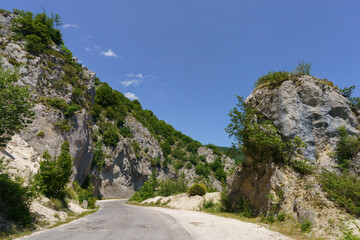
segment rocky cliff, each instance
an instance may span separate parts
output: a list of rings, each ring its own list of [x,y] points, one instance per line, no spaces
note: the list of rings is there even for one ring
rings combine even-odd
[[[18,84],[28,86],[33,93],[35,104],[34,110],[36,115],[32,123],[17,135],[15,141],[21,141],[32,149],[31,160],[34,164],[31,168],[32,174],[36,173],[42,154],[47,149],[52,156],[59,156],[61,144],[67,140],[70,144],[71,155],[74,159],[73,175],[72,179],[81,183],[87,175],[91,175],[96,194],[100,197],[130,197],[146,180],[154,169],[160,179],[178,176],[182,172],[187,172],[188,180],[192,181],[199,176],[195,170],[200,155],[197,151],[201,144],[178,131],[156,117],[151,111],[142,109],[140,104],[137,100],[133,101],[128,100],[119,92],[110,88],[107,84],[101,82],[96,78],[95,73],[82,66],[67,49],[55,44],[39,53],[34,54],[28,51],[26,39],[19,39],[14,31],[14,19],[19,18],[21,14],[17,10],[13,12],[1,11],[0,16],[0,55],[4,68],[15,68],[19,70],[20,78]],[[4,156],[9,162],[17,160],[17,156],[9,152],[11,147],[15,152],[20,152],[20,146],[10,146],[2,151]],[[211,172],[210,176],[200,176],[200,178],[207,178],[220,188],[220,182]],[[228,167],[235,162],[221,154],[221,162]],[[205,162],[200,163],[209,168],[207,159],[211,159],[212,151],[206,153]],[[111,93],[109,99],[98,93],[104,90]]]
[[[337,171],[335,160],[331,153],[335,151],[339,137],[339,127],[345,127],[348,134],[355,136],[359,135],[359,122],[348,101],[331,83],[325,80],[320,80],[310,76],[300,76],[282,82],[279,86],[272,88],[265,86],[260,86],[246,99],[246,103],[270,120],[279,131],[283,140],[288,141],[296,136],[300,137],[307,146],[301,150],[297,158],[310,159],[309,165],[317,169],[314,174],[307,175],[297,172],[293,167],[276,163],[270,158],[260,162],[245,154],[245,162],[235,171],[230,184],[230,197],[234,205],[245,199],[251,205],[256,214],[262,214],[266,216],[283,211],[292,216],[300,222],[311,221],[314,230],[313,235],[319,237],[326,237],[336,226],[335,222],[340,218],[345,218],[344,211],[339,209],[337,205],[327,198],[319,183],[319,179],[315,173],[320,172],[325,168],[331,171]]]

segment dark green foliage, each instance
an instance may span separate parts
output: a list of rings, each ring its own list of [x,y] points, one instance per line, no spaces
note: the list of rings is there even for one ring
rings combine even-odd
[[[35,184],[39,187],[40,191],[48,197],[63,198],[64,189],[69,180],[72,173],[72,159],[70,153],[70,148],[69,144],[66,140],[61,147],[61,153],[56,159],[52,160],[50,155],[46,150],[43,155],[43,159],[40,163],[40,167],[39,171],[35,176]]]
[[[295,74],[298,74],[311,76],[311,69],[312,63],[308,63],[306,62],[302,59],[299,63],[295,69]]]
[[[187,145],[186,149],[187,151],[193,153],[193,154],[197,154],[197,152],[198,148],[202,146],[200,142],[196,141],[192,141]]]
[[[46,49],[47,45],[43,43],[42,44],[42,39],[38,36],[34,34],[30,34],[32,35],[28,35],[24,38],[26,39],[25,49],[29,52],[34,54],[37,55],[44,51]]]
[[[281,85],[281,83],[289,79],[290,77],[290,73],[287,71],[279,71],[277,72],[269,72],[268,74],[264,75],[257,80],[254,85],[257,87],[261,85],[266,83],[267,84],[272,88],[274,88],[280,85]]]
[[[28,227],[32,224],[32,219],[31,214],[29,209],[31,200],[33,195],[29,188],[24,187],[19,183],[15,182],[6,174],[0,174],[0,214],[7,220],[13,220],[19,225],[23,227]]]
[[[279,214],[278,212],[277,219],[277,220],[281,222],[285,221],[287,216],[286,212],[280,212]]]
[[[193,184],[193,185],[189,187],[188,192],[189,196],[193,196],[197,195],[202,196],[206,194],[207,192],[206,186],[204,184],[200,183],[197,183]]]
[[[163,142],[165,143],[160,144],[162,151],[165,157],[171,154],[172,151],[170,143],[167,141]]]
[[[160,156],[158,156],[158,157],[154,159],[150,159],[151,166],[154,167],[160,167],[161,166],[160,161]]]
[[[348,212],[357,216],[358,218],[360,215],[360,179],[347,173],[340,176],[333,172],[328,171],[324,170],[320,177],[320,181],[324,190],[326,191],[329,199],[339,204],[340,206],[345,208]]]
[[[105,164],[105,156],[102,149],[102,144],[101,142],[97,142],[95,145],[94,153],[94,157],[92,162],[92,166],[90,167],[94,168],[96,167],[99,171],[102,170],[102,169]]]
[[[310,220],[307,220],[303,222],[300,226],[301,231],[304,232],[309,232],[311,231],[312,223]]]
[[[36,54],[38,54],[42,52],[53,44],[60,46],[63,42],[62,37],[60,30],[55,28],[62,24],[58,15],[53,15],[49,18],[45,13],[45,12],[33,15],[33,13],[26,11],[20,11],[20,17],[15,18],[14,21],[13,30],[17,33],[16,38],[21,39],[26,38],[26,47],[29,52]]]
[[[359,108],[360,108],[360,97],[352,97],[352,95],[354,92],[355,86],[349,86],[351,87],[346,87],[342,89],[339,89],[340,93],[349,100],[351,107],[353,111]]]
[[[77,87],[74,87],[72,93],[72,99],[74,102],[81,103],[81,100],[80,99],[84,96],[84,92],[81,88]]]
[[[226,180],[226,172],[224,170],[224,165],[222,163],[221,157],[217,157],[214,161],[215,162],[210,163],[210,166],[212,170],[215,174],[215,178],[221,181],[225,182]]]
[[[201,163],[197,165],[196,164],[195,170],[196,174],[197,174],[206,178],[208,178],[210,174],[210,168],[208,164],[206,163]]]
[[[335,151],[336,161],[340,168],[344,169],[348,169],[349,168],[351,164],[351,160],[353,160],[356,155],[360,152],[360,139],[350,135],[347,133],[345,127],[340,127],[339,130],[339,138]]]
[[[294,169],[295,170],[300,173],[304,175],[309,175],[313,174],[313,173],[316,168],[309,160],[305,159],[306,160],[296,160],[291,163],[291,165]]]
[[[7,142],[10,138],[10,137],[33,121],[31,121],[35,114],[32,108],[34,104],[32,103],[31,98],[31,94],[28,88],[20,86],[15,84],[19,78],[18,70],[14,71],[10,69],[4,69],[0,61],[0,147]]]
[[[221,156],[222,154],[222,153],[218,147],[212,144],[207,144],[206,147],[212,149],[213,153],[216,155]]]
[[[73,55],[71,51],[64,45],[62,45],[61,47],[61,51],[62,50],[65,57],[65,61],[68,63],[71,63],[72,61]]]
[[[46,104],[63,112],[64,116],[67,118],[69,118],[73,116],[75,112],[81,109],[81,106],[78,105],[74,103],[69,104],[68,105],[64,99],[52,98],[42,98],[42,101]]]
[[[134,137],[130,130],[130,128],[126,127],[121,127],[120,129],[120,133],[123,137],[128,138],[132,138]]]
[[[106,146],[115,147],[116,147],[119,140],[119,137],[118,130],[114,127],[113,126],[109,128],[109,129],[104,132],[103,137],[103,141]]]

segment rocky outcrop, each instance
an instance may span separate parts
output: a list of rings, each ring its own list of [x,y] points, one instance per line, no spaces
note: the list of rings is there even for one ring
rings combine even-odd
[[[335,150],[338,139],[338,129],[344,125],[348,133],[355,136],[359,134],[357,118],[351,109],[348,101],[329,82],[308,76],[302,76],[297,79],[286,81],[276,88],[260,87],[253,92],[245,101],[257,110],[267,118],[272,121],[282,136],[286,141],[298,135],[307,145],[303,150],[303,156],[298,157],[310,159],[318,169],[326,168],[334,171],[335,160],[328,155]],[[327,199],[325,194],[314,175],[304,176],[288,166],[282,166],[275,163],[270,159],[263,161],[254,161],[250,156],[245,156],[245,163],[237,168],[229,184],[230,193],[228,193],[234,208],[243,198],[254,208],[256,214],[272,214],[283,211],[292,216],[300,222],[311,221],[313,225],[313,233],[318,237],[326,236],[335,229],[334,221],[345,217],[344,212],[338,209],[334,203]]]
[[[285,138],[290,139],[296,136],[300,137],[307,145],[304,153],[306,158],[316,163],[321,167],[329,168],[334,163],[328,154],[333,151],[338,139],[338,129],[342,126],[346,127],[349,134],[355,135],[359,134],[357,119],[350,107],[347,99],[340,94],[337,89],[328,84],[324,81],[318,80],[310,76],[303,76],[295,81],[289,80],[282,83],[278,88],[270,89],[265,87],[255,90],[245,101],[253,106],[274,123]]]

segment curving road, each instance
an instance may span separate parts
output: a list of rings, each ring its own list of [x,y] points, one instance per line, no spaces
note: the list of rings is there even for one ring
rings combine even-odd
[[[259,225],[227,218],[212,215],[201,212],[185,210],[178,210],[154,207],[142,207],[125,204],[126,200],[105,200],[97,202],[100,206],[100,210],[93,214],[56,228],[37,233],[32,236],[23,238],[23,239],[44,240],[123,240],[184,240],[192,239],[199,240],[285,240],[291,239],[276,232],[273,232]]]
[[[177,240],[186,240],[191,238],[187,231],[184,230],[174,218],[167,214],[147,208],[125,204],[126,200],[104,200],[98,202],[100,209],[95,213],[65,225],[52,229],[41,232],[33,236],[21,238],[23,239],[44,240],[68,240],[72,239],[81,240],[135,240],[139,239],[158,240],[162,239]]]

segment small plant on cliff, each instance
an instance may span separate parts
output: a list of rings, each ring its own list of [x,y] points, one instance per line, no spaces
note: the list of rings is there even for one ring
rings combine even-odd
[[[297,74],[306,75],[311,76],[311,69],[312,63],[310,63],[306,62],[302,59],[299,63],[295,69],[294,73]]]
[[[350,104],[351,107],[353,111],[354,111],[359,108],[360,108],[360,97],[352,97],[352,96],[354,92],[355,86],[349,86],[351,87],[346,87],[342,89],[339,89],[340,93],[349,100]]]
[[[205,185],[200,183],[196,183],[191,186],[190,187],[188,191],[189,196],[193,196],[197,195],[202,196],[206,194],[207,190]]]

